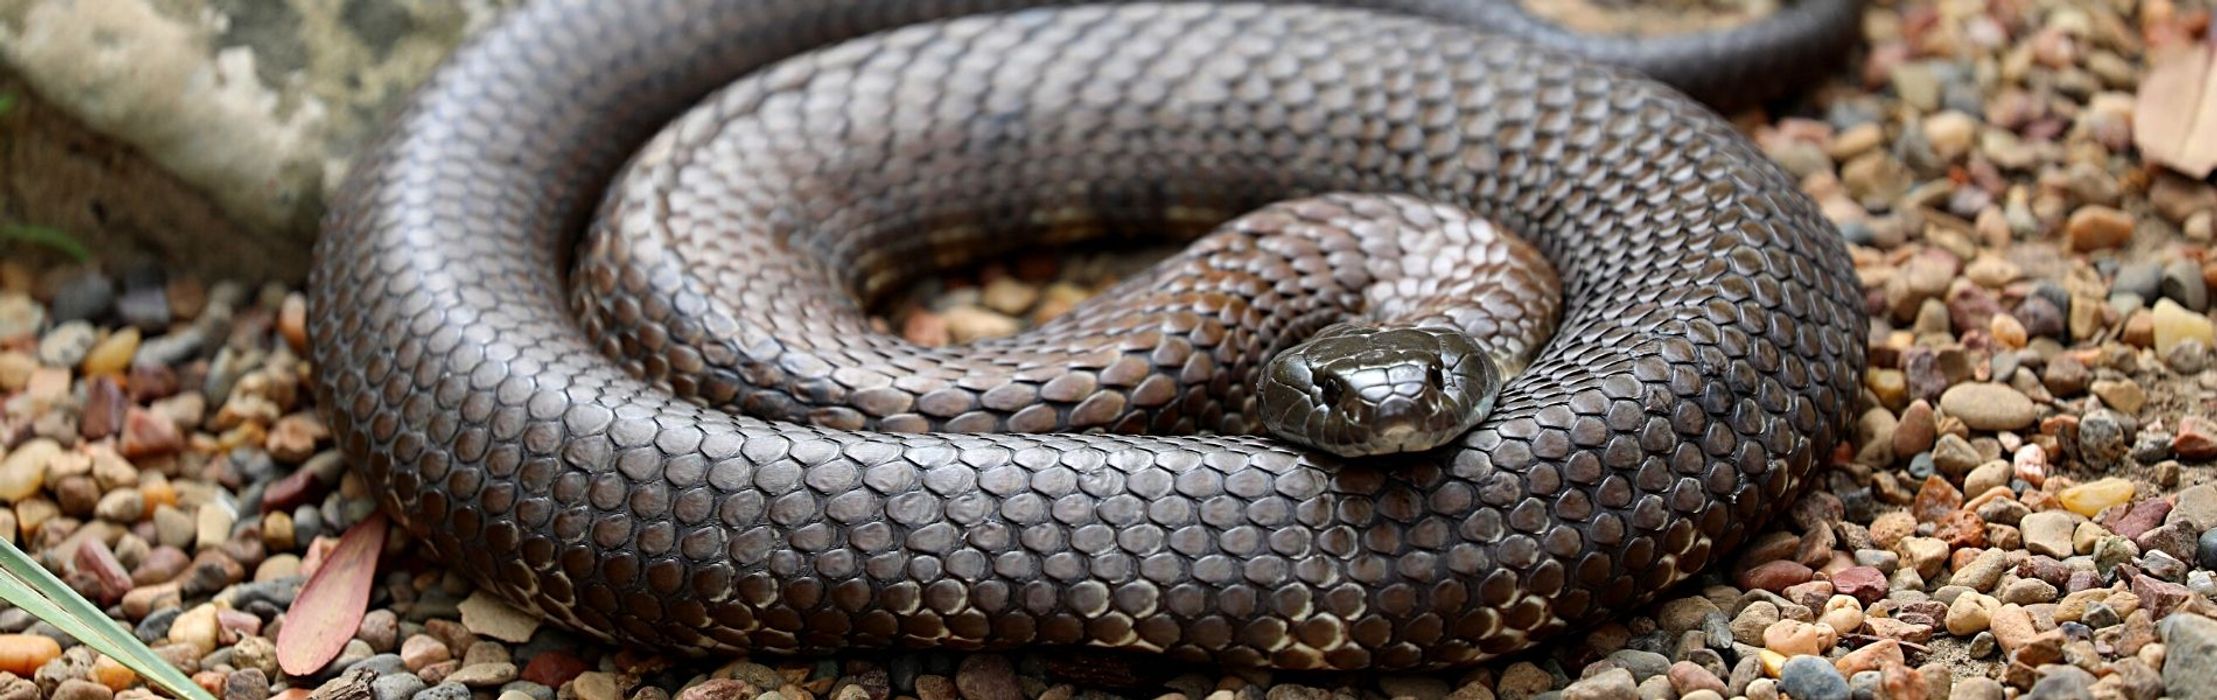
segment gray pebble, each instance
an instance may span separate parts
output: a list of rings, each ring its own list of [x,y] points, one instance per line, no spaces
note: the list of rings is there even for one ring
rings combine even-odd
[[[1908,466],[1907,471],[1912,478],[1921,480],[1932,475],[1936,469],[1933,455],[1929,452],[1921,452],[1913,456]]]
[[[2164,356],[2164,363],[2174,370],[2182,374],[2198,373],[2210,367],[2210,357],[2209,348],[2199,340],[2189,339],[2177,343]]]
[[[436,589],[424,592],[404,613],[403,619],[419,623],[436,618],[451,618],[459,617],[460,598]]]
[[[468,700],[472,697],[470,691],[467,687],[457,683],[443,683],[419,691],[413,695],[413,700]]]
[[[56,640],[64,650],[78,646],[79,642],[75,638],[64,632],[57,627],[42,621],[31,626],[27,631],[32,634],[42,635]]]
[[[2105,628],[2121,623],[2121,618],[2117,614],[2114,608],[2103,602],[2089,603],[2082,614],[2081,622],[2092,628]]]
[[[2033,294],[2047,302],[2059,312],[2069,312],[2071,305],[2071,293],[2057,281],[2043,279],[2034,284]]]
[[[1838,131],[1843,131],[1862,124],[1880,120],[1883,109],[1877,100],[1848,98],[1836,101],[1829,105],[1824,119]]]
[[[87,320],[98,318],[109,310],[115,299],[114,281],[106,275],[94,270],[88,270],[61,283],[54,291],[54,295],[48,306],[48,313],[58,321]]]
[[[1974,637],[1969,645],[1968,654],[1973,658],[1990,658],[1998,651],[1998,644],[1996,639],[1990,631],[1981,631]]]
[[[80,319],[56,325],[41,338],[35,354],[41,363],[50,366],[66,367],[78,365],[97,341],[99,332],[90,324]]]
[[[2029,700],[2070,700],[2091,697],[2090,688],[2095,680],[2090,673],[2075,666],[2058,664],[2050,664],[2039,667],[2039,679],[2028,694],[2023,697]]]
[[[1890,573],[1898,569],[1899,561],[1899,554],[1890,550],[1870,549],[1858,549],[1853,552],[1854,561],[1859,565],[1872,567],[1883,573]]]
[[[2189,309],[2198,312],[2207,311],[2209,303],[2209,293],[2199,265],[2190,260],[2181,258],[2174,261],[2164,268],[2160,288],[2162,296],[2168,298]]]
[[[342,480],[347,464],[343,453],[333,449],[317,453],[298,468],[309,472],[318,482],[328,485],[336,485]]]
[[[1636,682],[1666,673],[1671,663],[1669,658],[1659,653],[1632,649],[1623,649],[1610,654],[1608,659],[1631,673]]]
[[[1787,696],[1800,700],[1847,700],[1852,696],[1849,685],[1832,663],[1820,657],[1803,655],[1791,658],[1782,667],[1779,680],[1780,688]]]
[[[338,523],[342,523],[342,527],[349,527],[366,519],[376,511],[377,505],[375,501],[366,498],[341,501],[343,517],[333,520]]]
[[[248,483],[237,497],[236,509],[242,513],[259,513],[264,493],[269,481],[263,480]],[[257,527],[261,521],[257,518],[242,518],[234,521],[230,535],[235,536],[250,527]]]
[[[2160,291],[2164,271],[2161,261],[2143,261],[2122,265],[2118,270],[2111,290],[2113,294],[2126,293],[2137,295],[2144,300],[2156,298]]]
[[[205,342],[206,335],[196,327],[189,327],[181,330],[152,337],[142,341],[134,356],[134,361],[142,364],[172,366],[180,365],[197,356]]]
[[[257,350],[242,351],[230,346],[225,346],[219,350],[210,365],[202,390],[210,406],[219,406],[228,399],[232,389],[245,374],[260,366],[264,359],[264,354]]]
[[[229,587],[218,597],[228,598],[234,608],[242,608],[255,602],[266,602],[281,608],[290,607],[303,584],[304,578],[295,576],[278,580],[240,583]]]
[[[122,295],[116,303],[116,311],[121,320],[144,331],[156,331],[164,329],[171,323],[170,303],[162,286],[149,286],[131,290]]]
[[[243,446],[232,450],[228,454],[230,463],[238,470],[243,480],[258,486],[263,482],[276,480],[280,475],[280,471],[274,461],[264,449]],[[242,495],[242,511],[250,510],[244,507]]]
[[[2136,428],[2136,421],[2130,417],[2111,409],[2099,409],[2082,417],[2080,424],[2079,438],[2082,458],[2095,465],[2112,466],[2120,464],[2128,454],[2132,435]]]
[[[2144,430],[2137,433],[2132,450],[2133,459],[2146,464],[2153,464],[2169,458],[2171,454],[2173,437],[2168,431],[2154,430]]]
[[[1946,168],[1947,162],[1938,156],[1922,129],[1903,129],[1893,141],[1892,150],[1897,157],[1918,173],[1928,176],[1937,174]]]
[[[1764,673],[1759,655],[1752,653],[1741,655],[1738,662],[1734,665],[1727,679],[1728,695],[1744,695],[1747,687],[1755,680],[1762,677]]]
[[[347,641],[340,654],[332,663],[335,668],[348,668],[377,654],[365,643],[358,640]]]
[[[2107,301],[2109,306],[2120,315],[2127,315],[2148,305],[2148,297],[2134,292],[2118,291],[2113,291]]]
[[[10,608],[5,610],[0,610],[0,633],[19,633],[27,629],[38,621],[27,611],[17,608]]]
[[[320,511],[312,505],[300,505],[292,512],[296,542],[310,542],[323,533],[323,521]]]
[[[2217,620],[2190,614],[2168,616],[2157,626],[2168,648],[2161,673],[2165,684],[2172,689],[2194,688],[2203,690],[2217,685],[2217,664],[2206,663],[2209,658],[2217,658]]]
[[[403,700],[414,697],[425,689],[426,685],[422,679],[411,673],[395,673],[377,678],[371,685],[372,691],[376,700]]]
[[[2211,528],[2200,535],[2197,544],[2197,557],[2202,568],[2210,570],[2217,570],[2217,528]]]
[[[1865,670],[1854,674],[1848,679],[1853,699],[1858,700],[1878,700],[1882,695],[1882,673],[1876,670]]]
[[[1962,80],[1952,80],[1944,84],[1942,91],[1942,107],[1974,115],[1984,113],[1983,99],[1979,87],[1974,82]]]
[[[1730,623],[1730,619],[1721,611],[1706,614],[1702,619],[1701,631],[1706,635],[1711,644],[1711,648],[1721,651],[1731,651],[1734,638]]]
[[[1874,230],[1868,223],[1861,221],[1849,221],[1839,225],[1838,228],[1845,241],[1850,244],[1869,247],[1874,245],[1876,241],[1876,234]]]
[[[134,635],[142,641],[152,645],[166,639],[171,625],[183,611],[181,607],[165,607],[152,612],[135,627]]]
[[[2145,552],[2139,563],[2144,572],[2158,579],[2175,582],[2182,580],[2191,567],[2166,551],[2158,549]]]
[[[233,662],[237,654],[237,646],[224,646],[217,648],[201,658],[199,663],[204,668],[211,668],[219,666],[236,666]]]
[[[1975,219],[1977,213],[1991,206],[1993,202],[1993,196],[1982,189],[1975,187],[1965,187],[1951,192],[1947,204],[1947,210],[1951,213],[1966,219]]]
[[[382,676],[396,674],[405,670],[405,666],[400,656],[394,653],[380,653],[365,658],[349,667],[349,670],[356,668],[367,669]]]

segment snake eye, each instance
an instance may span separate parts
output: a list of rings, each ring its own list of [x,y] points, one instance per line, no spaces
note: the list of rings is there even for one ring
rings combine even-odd
[[[1439,390],[1443,390],[1447,388],[1442,367],[1436,363],[1427,365],[1427,370],[1426,379],[1428,384],[1435,389]]]
[[[1322,377],[1319,386],[1323,403],[1330,408],[1339,406],[1346,389],[1344,380],[1337,376],[1327,375]]]

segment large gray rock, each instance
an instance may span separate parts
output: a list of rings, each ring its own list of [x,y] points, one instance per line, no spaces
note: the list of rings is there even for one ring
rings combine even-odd
[[[157,166],[214,206],[203,212],[186,205],[153,203],[172,211],[117,234],[152,239],[137,246],[173,262],[176,256],[206,256],[262,274],[297,277],[305,273],[306,252],[326,198],[343,174],[345,165],[380,123],[456,44],[514,0],[0,0],[0,61],[39,102],[127,148],[113,150]],[[37,210],[49,200],[83,198],[88,190],[137,194],[143,191],[95,181],[115,172],[59,172],[44,166],[22,176],[58,182],[15,203],[20,218],[77,233],[99,233],[136,203],[118,195],[76,207],[103,210],[77,218],[70,209]],[[98,158],[110,170],[129,169],[128,159]],[[252,251],[229,250],[237,240],[244,237]],[[107,241],[87,240],[106,255]]]
[[[2165,661],[2162,671],[2164,684],[2176,698],[2217,698],[2217,665],[2210,662],[2217,657],[2217,620],[2190,613],[2178,613],[2165,618],[2159,625],[2166,647]]]

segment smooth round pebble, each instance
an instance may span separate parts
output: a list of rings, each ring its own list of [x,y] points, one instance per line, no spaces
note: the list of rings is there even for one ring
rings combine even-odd
[[[1788,659],[1781,669],[1779,679],[1780,689],[1789,697],[1799,700],[1849,700],[1851,696],[1850,686],[1831,662],[1821,657],[1802,654]]]
[[[465,686],[458,683],[446,682],[420,690],[412,696],[413,700],[470,700],[472,696],[470,690]]]

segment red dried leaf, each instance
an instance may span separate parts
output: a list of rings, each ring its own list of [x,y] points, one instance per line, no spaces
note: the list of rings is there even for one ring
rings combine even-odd
[[[2134,140],[2143,157],[2197,178],[2207,177],[2217,166],[2217,45],[2200,44],[2161,49],[2150,56],[2150,67],[2139,86],[2134,109]]]
[[[387,531],[385,515],[378,513],[348,529],[326,560],[306,582],[288,610],[276,641],[279,665],[288,675],[310,676],[335,659],[354,636],[364,616]]]

